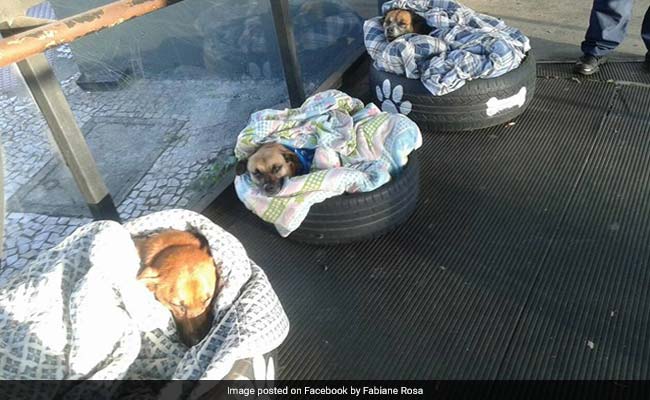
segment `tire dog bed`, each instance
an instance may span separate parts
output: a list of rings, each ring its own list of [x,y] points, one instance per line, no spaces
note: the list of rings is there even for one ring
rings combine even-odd
[[[364,24],[364,43],[373,63],[370,73],[371,94],[383,110],[407,115],[421,127],[431,130],[473,130],[499,124],[513,118],[524,110],[532,96],[536,75],[534,58],[530,52],[530,40],[519,30],[494,17],[477,12],[453,0],[390,0],[382,4],[380,16],[367,19]],[[423,18],[430,29],[428,34],[407,33],[389,41],[385,34],[384,17],[396,9],[407,10]]]
[[[416,154],[412,153],[408,162],[399,175],[373,191],[349,194],[343,194],[313,205],[299,228],[287,237],[298,242],[322,245],[331,245],[340,244],[377,237],[390,231],[400,225],[412,214],[415,209],[419,192],[419,162]]]
[[[522,113],[528,106],[535,90],[536,76],[536,65],[533,53],[529,51],[526,57],[518,68],[496,78],[470,80],[461,88],[442,96],[433,96],[424,86],[421,81],[377,70],[372,64],[370,68],[370,88],[374,102],[384,111],[397,112],[406,115],[418,124],[421,129],[440,131],[458,131],[479,129],[497,125],[510,121]]]
[[[259,181],[255,182],[250,170],[236,176],[234,183],[237,196],[248,209],[264,221],[273,225],[280,236],[301,239],[321,243],[355,240],[366,236],[366,230],[373,234],[384,229],[383,225],[392,226],[392,217],[375,223],[372,216],[366,219],[364,208],[368,206],[373,214],[379,212],[378,208],[392,207],[395,198],[377,205],[370,200],[359,201],[369,193],[384,193],[383,185],[392,185],[410,174],[402,175],[402,169],[412,164],[409,155],[422,145],[422,135],[415,122],[402,115],[383,112],[374,104],[365,105],[362,101],[337,90],[330,90],[311,95],[300,108],[280,110],[262,110],[252,114],[249,123],[239,134],[234,154],[240,162],[247,160],[266,143],[278,143],[291,152],[311,152],[310,161],[304,155],[300,159],[301,168],[305,167],[309,172],[283,178],[281,191],[269,195]],[[342,230],[333,221],[344,221],[355,220],[345,226],[345,231],[330,239],[322,230]],[[319,204],[325,201],[334,203],[333,210]],[[398,211],[391,208],[383,214],[391,215]],[[315,217],[319,213],[324,214],[325,222]],[[311,210],[315,219],[305,221]],[[369,194],[370,198],[382,199],[381,195]],[[301,232],[297,232],[303,223],[308,222]],[[409,187],[417,186],[416,177]],[[404,194],[397,195],[400,202]]]

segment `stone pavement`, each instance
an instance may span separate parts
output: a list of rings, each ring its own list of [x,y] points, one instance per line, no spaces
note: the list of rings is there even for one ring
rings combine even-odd
[[[553,0],[544,1],[534,0],[461,0],[462,3],[478,11],[504,19],[509,25],[521,29],[530,39],[538,61],[573,62],[581,55],[580,44],[584,37],[588,24],[592,1],[588,0],[571,1]],[[646,10],[649,5],[647,1],[635,1],[632,21],[628,29],[628,36],[613,55],[612,59],[631,61],[642,60],[646,50],[640,37],[641,24]]]

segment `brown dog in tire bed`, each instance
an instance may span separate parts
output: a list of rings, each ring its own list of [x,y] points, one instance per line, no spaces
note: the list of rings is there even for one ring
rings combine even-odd
[[[363,239],[383,233],[405,220],[413,209],[417,196],[417,161],[410,154],[422,145],[422,136],[416,124],[405,116],[383,112],[374,104],[364,105],[361,101],[336,90],[329,90],[310,97],[300,108],[280,110],[263,110],[253,114],[247,127],[239,134],[234,154],[246,167],[246,171],[235,178],[235,191],[245,206],[264,221],[273,225],[281,236],[312,243],[331,244]]]
[[[370,87],[374,102],[386,111],[407,115],[425,130],[449,131],[472,130],[496,125],[509,121],[523,112],[532,98],[535,87],[536,69],[528,38],[518,30],[493,17],[478,13],[454,1],[446,0],[393,0],[382,4],[383,15],[397,9],[404,9],[424,19],[431,30],[429,34],[408,33],[395,38],[385,33],[382,16],[367,20],[364,25],[364,40],[367,50],[373,61],[370,71]]]

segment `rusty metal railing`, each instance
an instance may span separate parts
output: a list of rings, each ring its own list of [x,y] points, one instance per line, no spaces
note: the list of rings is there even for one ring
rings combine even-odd
[[[24,60],[28,57],[43,52],[48,49],[65,44],[92,33],[115,26],[136,17],[142,16],[173,4],[181,2],[183,0],[119,0],[104,6],[100,7],[57,21],[10,36],[0,41],[0,67],[6,66],[12,63]],[[4,22],[12,29],[11,19]]]

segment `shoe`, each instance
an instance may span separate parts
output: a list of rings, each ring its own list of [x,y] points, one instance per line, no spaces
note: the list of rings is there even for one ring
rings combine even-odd
[[[599,66],[607,61],[605,57],[599,57],[591,55],[583,55],[577,62],[574,67],[574,72],[583,75],[590,75],[595,73],[599,71]]]

